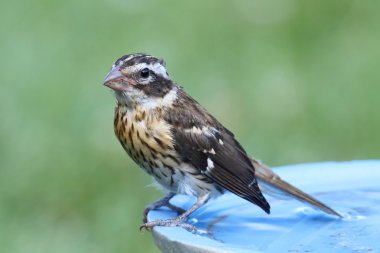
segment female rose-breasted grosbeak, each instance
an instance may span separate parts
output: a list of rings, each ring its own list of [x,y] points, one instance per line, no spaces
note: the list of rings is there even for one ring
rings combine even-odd
[[[196,101],[171,80],[165,66],[165,62],[153,56],[139,53],[126,55],[118,59],[114,64],[105,79],[104,84],[114,91],[117,101],[114,124],[115,133],[121,144],[128,154],[141,168],[155,179],[168,193],[161,199],[147,207],[144,212],[144,223],[141,227],[150,228],[157,226],[179,226],[195,232],[195,227],[186,223],[189,215],[207,202],[210,198],[219,196],[227,190],[257,205],[269,214],[270,206],[262,194],[257,181],[257,177],[263,190],[267,186],[311,204],[328,213],[339,216],[335,211],[325,205],[282,180],[266,166],[250,158],[231,132],[227,129]],[[146,216],[149,210],[158,208],[165,205],[177,211],[181,214],[175,219],[147,222]],[[168,202],[176,193],[195,196],[198,200],[190,209],[186,211],[172,205]]]

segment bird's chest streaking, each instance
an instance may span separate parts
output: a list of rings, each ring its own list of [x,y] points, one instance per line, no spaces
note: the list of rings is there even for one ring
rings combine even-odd
[[[147,110],[140,107],[131,108],[122,105],[118,105],[115,110],[114,130],[117,137],[123,147],[129,155],[142,169],[155,178],[158,183],[168,190],[174,192],[184,194],[197,196],[204,191],[219,192],[220,189],[216,190],[210,180],[199,172],[197,169],[184,162],[175,150],[171,127],[161,116],[164,111],[156,109]]]

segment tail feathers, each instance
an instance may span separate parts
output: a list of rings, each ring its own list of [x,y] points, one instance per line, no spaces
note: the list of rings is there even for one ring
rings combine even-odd
[[[295,198],[302,202],[304,202],[329,214],[337,216],[341,218],[343,217],[331,208],[326,205],[318,200],[309,195],[283,180],[269,168],[269,167],[255,159],[251,159],[252,163],[255,168],[255,173],[262,191],[271,195],[275,195],[275,197],[284,198],[282,197]]]

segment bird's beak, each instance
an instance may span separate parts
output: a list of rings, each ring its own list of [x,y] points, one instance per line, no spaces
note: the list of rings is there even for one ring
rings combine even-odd
[[[120,71],[117,67],[115,67],[107,74],[104,80],[103,84],[108,87],[114,90],[118,91],[122,91],[126,90],[126,86],[122,83],[125,83],[122,81],[126,78],[125,77]]]

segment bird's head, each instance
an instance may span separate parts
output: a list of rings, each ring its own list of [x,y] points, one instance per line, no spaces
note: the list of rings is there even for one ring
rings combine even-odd
[[[175,91],[173,91],[174,86],[167,72],[164,61],[150,55],[140,53],[138,54],[131,54],[123,56],[116,61],[107,75],[104,81],[104,85],[105,85],[113,90],[119,103],[129,106],[135,105],[154,106],[163,99]],[[174,97],[174,93],[171,97]]]

